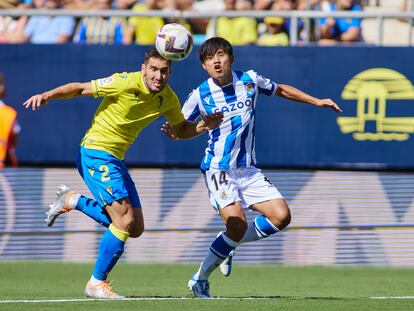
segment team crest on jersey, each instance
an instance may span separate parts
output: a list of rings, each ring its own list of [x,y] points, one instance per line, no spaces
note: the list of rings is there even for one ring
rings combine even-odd
[[[252,96],[254,92],[254,89],[251,83],[247,83],[245,86],[246,91],[249,96]]]
[[[106,190],[107,190],[107,192],[111,194],[112,195],[113,195],[112,190],[112,186],[108,186]]]
[[[98,79],[98,85],[101,87],[103,87],[111,85],[113,83],[114,79],[113,77],[106,77],[108,78]]]

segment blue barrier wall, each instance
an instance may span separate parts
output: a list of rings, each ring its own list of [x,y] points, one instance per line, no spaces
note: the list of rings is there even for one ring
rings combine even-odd
[[[256,132],[257,136],[256,148],[259,166],[306,166],[414,168],[414,157],[410,154],[414,146],[414,141],[411,136],[414,132],[414,48],[339,47],[312,47],[284,48],[238,47],[235,51],[236,57],[235,68],[243,70],[253,69],[277,82],[291,84],[318,97],[330,97],[343,107],[342,120],[334,112],[283,100],[278,97],[261,97],[258,102]],[[22,130],[18,147],[18,158],[24,163],[73,164],[78,144],[85,131],[89,126],[99,101],[91,98],[85,98],[54,102],[44,109],[36,112],[23,110],[21,103],[32,95],[70,81],[84,81],[109,75],[114,72],[139,70],[145,47],[129,46],[94,46],[0,45],[0,70],[6,74],[9,93],[5,101],[17,109]],[[206,136],[183,142],[171,142],[158,130],[164,121],[160,119],[143,132],[126,156],[128,163],[136,165],[157,165],[176,164],[197,165],[203,154],[206,143]],[[193,52],[186,61],[174,63],[171,84],[183,102],[188,93],[206,77],[197,59],[197,53]],[[366,101],[357,105],[357,101],[364,94]],[[362,117],[356,118],[359,106]],[[374,70],[376,68],[388,68],[388,71]],[[386,105],[380,102],[385,99]]]
[[[289,205],[292,215],[292,222],[286,229],[274,236],[252,243],[242,244],[238,249],[236,262],[249,264],[272,263],[295,265],[339,265],[404,266],[414,267],[414,180],[414,172],[371,172],[265,169],[264,174],[282,193]],[[75,168],[17,168],[0,171],[0,260],[32,259],[94,262],[104,227],[77,211],[59,217],[52,228],[46,226],[43,219],[50,203],[55,199],[56,186],[63,181],[84,195],[91,195]],[[167,263],[180,262],[200,262],[218,232],[225,228],[222,221],[210,204],[203,176],[198,169],[140,168],[130,170],[130,174],[136,184],[145,217],[145,233],[138,239],[129,239],[121,260],[129,262]],[[252,211],[245,214],[251,222],[258,214]]]

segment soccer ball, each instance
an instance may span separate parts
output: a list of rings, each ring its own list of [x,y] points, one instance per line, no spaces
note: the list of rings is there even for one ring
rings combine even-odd
[[[191,34],[185,27],[180,24],[175,23],[171,23],[165,25],[161,27],[156,36],[156,40],[155,45],[157,50],[163,58],[173,61],[179,61],[185,59],[190,53],[193,47],[193,39]]]

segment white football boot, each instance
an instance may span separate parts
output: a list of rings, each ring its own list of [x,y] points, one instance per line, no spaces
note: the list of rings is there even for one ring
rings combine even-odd
[[[46,217],[45,221],[49,227],[53,226],[53,225],[55,221],[58,216],[64,213],[70,212],[73,209],[68,205],[68,201],[71,195],[75,193],[75,192],[70,190],[69,186],[65,185],[60,185],[57,192],[56,193],[57,197],[55,201],[50,205],[49,206],[50,208],[48,212],[46,212],[47,217]]]
[[[116,294],[113,290],[110,285],[110,281],[103,281],[103,282],[96,285],[93,285],[88,282],[85,288],[85,293],[86,297],[90,298],[103,299],[123,299],[126,297]]]

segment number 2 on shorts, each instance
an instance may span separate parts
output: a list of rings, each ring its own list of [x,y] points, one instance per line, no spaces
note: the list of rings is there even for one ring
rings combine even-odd
[[[101,179],[102,182],[109,181],[110,179],[110,177],[107,177],[108,173],[109,173],[109,169],[107,165],[101,165],[99,168],[100,171],[102,172]]]

